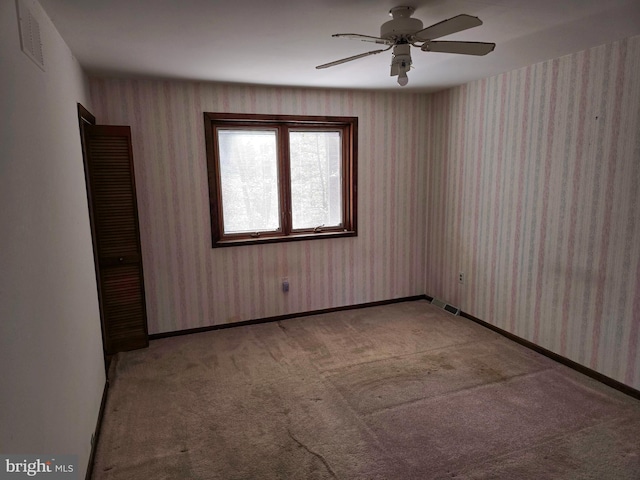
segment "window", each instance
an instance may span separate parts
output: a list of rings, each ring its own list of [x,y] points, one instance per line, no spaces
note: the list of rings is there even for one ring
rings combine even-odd
[[[356,235],[356,183],[357,117],[274,116],[246,114],[204,113],[213,247]]]

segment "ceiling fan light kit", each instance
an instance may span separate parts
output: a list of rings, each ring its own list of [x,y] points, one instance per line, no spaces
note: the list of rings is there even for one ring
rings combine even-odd
[[[410,45],[408,44],[399,44],[394,46],[391,67],[391,76],[398,76],[398,84],[402,86],[406,86],[408,82],[407,73],[411,66]]]
[[[397,81],[400,86],[406,86],[408,82],[407,73],[411,67],[412,63],[410,47],[414,46],[425,52],[435,52],[481,56],[489,53],[495,49],[495,43],[456,41],[432,41],[438,38],[482,25],[482,21],[478,17],[462,14],[424,28],[421,20],[411,17],[416,8],[405,6],[391,8],[389,15],[394,18],[380,26],[380,37],[351,33],[340,33],[331,36],[359,40],[384,45],[388,48],[374,50],[317,66],[316,69],[323,69],[393,49],[390,76],[398,76]]]

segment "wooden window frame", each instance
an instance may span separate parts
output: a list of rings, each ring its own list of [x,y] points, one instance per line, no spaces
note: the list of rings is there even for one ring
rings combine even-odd
[[[357,236],[357,117],[309,116],[247,114],[219,113],[204,112],[206,155],[207,159],[212,242],[212,247],[223,247],[328,238]],[[278,174],[280,230],[267,232],[225,234],[222,204],[222,197],[217,130],[226,128],[275,129],[277,137]],[[342,210],[343,225],[334,227],[292,229],[291,193],[288,132],[306,130],[314,130],[341,131],[342,145]]]

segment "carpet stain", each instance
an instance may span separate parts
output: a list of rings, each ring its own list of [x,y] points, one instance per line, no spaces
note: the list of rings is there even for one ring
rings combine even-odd
[[[274,361],[279,362],[282,358],[282,356],[279,357],[281,358],[277,358],[274,354],[269,348],[267,351],[270,356]]]
[[[300,441],[293,435],[289,429],[286,430],[289,436],[298,446],[302,448],[312,455],[319,459],[321,461],[333,478],[338,478],[333,470],[324,457],[320,454],[311,450],[308,446]]]
[[[422,355],[422,361],[430,366],[429,372],[436,371],[441,369],[446,370],[455,370],[455,366],[451,365],[450,360],[446,354],[440,353],[436,355]]]
[[[486,383],[500,382],[506,380],[510,377],[501,372],[496,368],[492,368],[480,362],[474,366],[474,373],[478,375],[478,377],[484,379]]]

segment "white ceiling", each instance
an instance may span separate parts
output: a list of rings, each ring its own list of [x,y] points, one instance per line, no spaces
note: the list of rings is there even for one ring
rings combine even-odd
[[[389,20],[388,12],[391,7],[405,5],[416,7],[414,17],[423,21],[424,27],[462,13],[478,16],[485,24],[441,39],[493,42],[497,44],[495,51],[484,57],[431,53],[412,48],[413,68],[409,73],[409,85],[402,90],[435,91],[635,35],[640,34],[640,0],[255,0],[39,0],[42,5],[84,68],[91,74],[114,76],[138,76],[288,86],[400,90],[395,78],[389,76],[391,51],[322,70],[315,70],[316,65],[380,48],[376,44],[331,37],[332,33],[356,33],[377,36],[381,24]]]

